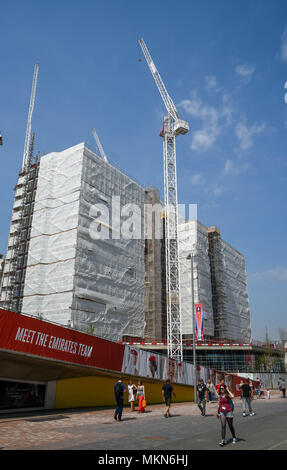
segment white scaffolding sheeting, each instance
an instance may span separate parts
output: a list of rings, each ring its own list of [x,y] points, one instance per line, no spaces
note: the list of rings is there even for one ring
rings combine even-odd
[[[192,301],[191,278],[191,262],[186,257],[193,252],[194,286],[194,302],[203,304],[203,334],[213,336],[214,330],[211,283],[210,274],[209,250],[207,229],[196,220],[190,220],[179,224],[179,242],[180,264],[181,300],[182,322],[182,334],[189,335],[193,333],[192,322]]]
[[[221,326],[222,334],[225,334],[225,337],[231,339],[249,342],[251,338],[250,315],[249,299],[248,295],[246,274],[244,257],[227,243],[223,240],[221,240],[222,254],[224,271],[223,277],[225,289],[225,314]]]
[[[73,282],[79,206],[81,183],[82,151],[80,145],[58,153],[50,153],[41,158],[31,232],[31,237],[28,255],[22,312],[34,315],[39,315],[48,320],[67,325],[71,318],[71,308],[73,296]]]
[[[120,339],[123,335],[138,336],[143,336],[145,324],[144,317],[144,287],[145,275],[144,252],[144,242],[141,231],[143,225],[145,194],[145,190],[113,166],[107,163],[85,148],[82,180],[82,191],[80,205],[78,239],[76,263],[76,271],[74,287],[75,296],[73,308],[73,323],[79,327],[84,328],[90,325],[97,335],[111,339]],[[97,240],[93,238],[96,234],[96,226],[90,225],[96,215],[95,208],[101,203],[112,211],[112,198],[119,197],[119,211],[113,211],[113,218],[109,226],[104,221],[102,227],[111,238]],[[139,238],[125,238],[126,231],[130,225],[126,220],[130,213],[129,208],[139,223]],[[118,215],[127,209],[124,226]],[[116,240],[113,236],[120,236],[118,229],[121,229],[121,238]],[[137,226],[132,228],[137,232]],[[110,233],[114,228],[114,234]]]
[[[62,152],[49,154],[41,158],[28,259],[22,312],[42,316],[48,320],[63,324],[70,324],[74,327],[86,331],[93,331],[95,335],[117,340],[123,335],[139,336],[144,334],[144,278],[145,274],[144,257],[144,241],[140,234],[139,238],[131,238],[112,239],[112,225],[98,217],[99,204],[105,205],[109,214],[112,214],[112,196],[120,196],[119,209],[114,215],[120,223],[120,215],[125,208],[124,223],[115,228],[128,231],[136,216],[143,228],[143,207],[145,195],[144,189],[118,170],[86,148],[83,143]],[[97,239],[98,228],[107,232],[108,239]],[[131,206],[127,208],[127,204],[137,204],[138,208]],[[133,214],[132,220],[129,224],[130,210]]]

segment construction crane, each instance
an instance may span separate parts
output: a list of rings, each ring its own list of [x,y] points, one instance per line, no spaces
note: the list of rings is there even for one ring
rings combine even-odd
[[[96,131],[96,129],[93,129],[93,135],[95,139],[99,150],[102,158],[105,162],[108,162],[108,160],[102,146]]]
[[[189,130],[189,124],[180,118],[178,111],[167,91],[159,73],[154,63],[142,37],[139,42],[148,65],[164,103],[167,111],[167,115],[164,119],[163,128],[160,135],[163,139],[164,177],[165,217],[166,273],[167,307],[167,329],[168,357],[182,362],[183,355],[182,350],[182,334],[181,313],[180,290],[179,256],[178,235],[178,208],[177,185],[176,158],[176,150],[175,139],[178,134],[186,134]]]
[[[29,109],[28,116],[26,132],[25,140],[23,157],[22,166],[22,170],[29,168],[30,159],[31,153],[31,136],[32,122],[32,118],[34,107],[36,93],[37,81],[38,77],[39,65],[37,62],[34,67],[34,73],[31,92]]]
[[[30,239],[29,232],[34,203],[33,196],[37,183],[37,174],[33,159],[37,161],[33,155],[35,134],[31,132],[32,126],[32,118],[35,100],[39,64],[35,64],[29,108],[26,132],[22,165],[15,191],[20,190],[21,194],[16,193],[17,199],[17,209],[14,202],[13,212],[15,219],[15,224],[11,225],[11,232],[9,240],[9,258],[5,260],[6,284],[6,289],[1,300],[3,299],[3,305],[8,309],[17,312],[21,312],[26,268],[26,262]]]

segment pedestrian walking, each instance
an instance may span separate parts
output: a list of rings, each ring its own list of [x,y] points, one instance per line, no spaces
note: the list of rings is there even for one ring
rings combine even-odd
[[[285,398],[286,398],[285,391],[285,380],[283,379],[281,379],[281,385],[282,397]]]
[[[215,388],[216,390],[217,396],[218,398],[221,393],[221,386],[226,384],[225,383],[224,376],[223,376],[219,379],[219,383],[218,383]],[[228,387],[226,386],[227,389],[229,393],[231,393]]]
[[[219,397],[222,384],[223,386],[224,384],[224,377],[222,377],[219,379],[219,383],[216,386],[216,392],[218,397]]]
[[[270,399],[271,397],[271,393],[269,388],[267,388],[267,398]]]
[[[208,390],[207,392],[209,401],[212,402],[214,400],[215,394],[215,386],[211,380],[209,378],[207,383],[206,386]]]
[[[242,384],[240,388],[242,403],[242,410],[244,418],[248,413],[247,412],[247,408],[248,408],[250,416],[254,416],[255,414],[253,410],[251,405],[252,395],[252,389],[249,384],[249,380],[248,382]]]
[[[128,398],[131,408],[132,413],[134,410],[134,404],[137,391],[137,389],[132,380],[129,381],[128,390]]]
[[[143,381],[139,381],[138,383],[137,392],[137,396],[139,401],[138,406],[138,413],[144,413],[145,411],[145,406],[143,406],[143,402],[145,399],[145,388],[142,382]]]
[[[124,398],[124,394],[126,390],[125,386],[122,381],[122,378],[119,378],[119,379],[114,386],[114,390],[115,398],[117,406],[114,415],[114,419],[121,422],[123,406]]]
[[[251,389],[251,399],[252,399],[254,398],[255,390],[254,386],[251,379],[249,381],[249,385]]]
[[[171,384],[170,379],[167,379],[166,383],[162,387],[162,396],[164,403],[165,401],[166,408],[165,412],[164,417],[170,417],[170,409],[172,397],[176,398],[176,396],[173,390],[173,388]]]
[[[203,417],[206,413],[206,408],[207,394],[208,390],[205,384],[204,383],[203,379],[200,379],[199,383],[198,383],[196,391],[197,391],[197,396],[198,400],[197,403]]]
[[[261,379],[257,377],[257,379],[256,380],[258,385],[257,386],[256,393],[257,399],[261,399],[260,398],[264,397],[264,391],[262,395],[263,383]]]
[[[224,446],[226,443],[225,439],[226,435],[226,421],[227,423],[233,438],[232,443],[236,444],[237,440],[233,424],[233,419],[234,415],[233,414],[232,399],[234,396],[227,388],[224,384],[220,386],[220,392],[218,398],[218,404],[217,417],[220,418],[221,426],[221,440],[219,444],[220,446]]]

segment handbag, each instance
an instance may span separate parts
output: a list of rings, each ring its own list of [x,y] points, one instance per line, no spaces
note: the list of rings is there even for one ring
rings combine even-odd
[[[145,408],[146,406],[146,401],[144,398],[142,401],[142,407]]]

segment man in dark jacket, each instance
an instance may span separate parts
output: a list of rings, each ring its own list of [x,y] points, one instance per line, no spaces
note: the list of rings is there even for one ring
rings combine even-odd
[[[114,390],[115,398],[117,405],[117,407],[114,414],[114,419],[118,421],[122,421],[121,417],[122,417],[123,404],[124,400],[124,392],[126,392],[126,390],[125,386],[122,381],[122,380],[121,376],[114,386]]]
[[[206,412],[207,393],[209,391],[204,383],[203,379],[200,379],[199,383],[197,386],[197,390],[198,406],[201,412],[202,416],[205,416]]]

